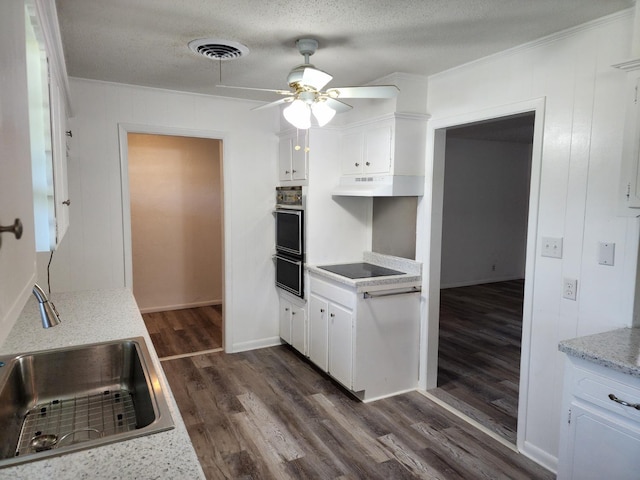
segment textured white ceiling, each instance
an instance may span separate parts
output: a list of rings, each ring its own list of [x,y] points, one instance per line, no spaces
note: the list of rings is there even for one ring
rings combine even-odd
[[[222,84],[270,88],[286,88],[286,74],[303,60],[295,48],[295,39],[302,37],[316,38],[321,46],[310,61],[335,77],[329,86],[362,85],[394,72],[429,75],[632,6],[635,0],[352,0],[332,1],[310,0],[234,0],[56,0],[68,71],[71,76],[186,91],[267,100],[275,98],[270,94],[215,88],[220,76],[219,63],[194,54],[187,47],[188,42],[196,38],[212,37],[238,41],[248,46],[251,54],[240,59],[222,62]]]

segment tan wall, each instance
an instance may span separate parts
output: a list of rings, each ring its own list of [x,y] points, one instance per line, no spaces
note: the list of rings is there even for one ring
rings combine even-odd
[[[165,310],[217,303],[222,302],[222,211],[221,144],[220,140],[172,136],[129,133],[128,138],[128,155],[131,208],[133,272],[133,291],[140,308],[144,312]]]

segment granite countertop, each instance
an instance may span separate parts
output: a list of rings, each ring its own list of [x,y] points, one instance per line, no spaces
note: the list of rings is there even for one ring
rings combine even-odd
[[[353,279],[334,273],[324,270],[317,265],[306,265],[306,269],[311,273],[351,287],[355,287],[357,292],[361,292],[369,288],[377,290],[391,288],[400,287],[420,286],[422,281],[422,264],[414,260],[371,252],[364,252],[362,259],[354,260],[354,263],[362,261],[395,270],[405,272],[401,275],[393,275],[368,278]]]
[[[38,478],[109,479],[119,478],[158,479],[172,478],[205,479],[204,475],[170,389],[131,291],[127,289],[52,294],[51,300],[56,306],[62,320],[60,325],[46,330],[42,328],[36,301],[30,298],[23,312],[0,349],[1,355],[42,350],[142,336],[150,351],[162,388],[167,394],[167,402],[175,425],[174,429],[116,443],[10,467],[0,468],[0,479],[29,480]]]
[[[617,371],[640,378],[640,328],[622,328],[616,330],[563,341],[559,343],[559,350],[571,356],[584,359]]]

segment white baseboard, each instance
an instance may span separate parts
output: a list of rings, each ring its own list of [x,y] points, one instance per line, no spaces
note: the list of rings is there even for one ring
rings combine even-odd
[[[277,336],[273,337],[244,342],[236,343],[232,345],[231,349],[226,349],[227,353],[235,353],[269,347],[282,345],[281,338]]]
[[[443,289],[455,288],[469,286],[500,282],[507,281],[518,280],[522,280],[523,277],[519,275],[515,276],[495,277],[485,279],[475,280],[459,282],[455,282],[447,284],[441,284],[440,288]]]
[[[525,441],[523,446],[520,450],[520,453],[534,461],[553,473],[557,475],[558,462],[558,458],[539,448],[535,446],[530,443]]]
[[[182,304],[178,304],[161,306],[148,307],[144,308],[140,308],[140,313],[152,313],[157,312],[179,310],[184,309],[201,307],[206,306],[223,304],[221,299],[219,300],[209,300],[205,301]]]

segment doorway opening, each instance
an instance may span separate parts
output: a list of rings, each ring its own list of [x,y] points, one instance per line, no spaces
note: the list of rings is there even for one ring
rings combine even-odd
[[[173,358],[223,350],[223,300],[224,296],[223,227],[223,212],[222,141],[218,139],[147,133],[127,132],[127,172],[129,191],[131,246],[131,286],[156,351],[161,359]]]
[[[432,394],[512,443],[516,442],[526,248],[531,157],[535,116],[532,112],[447,129],[443,197],[438,366],[437,389],[430,390]]]
[[[433,139],[433,178],[431,202],[423,211],[429,242],[425,256],[428,269],[425,284],[429,299],[423,340],[425,347],[423,384],[428,396],[460,414],[504,443],[521,447],[526,423],[533,289],[544,110],[544,98],[432,122],[429,134]]]

